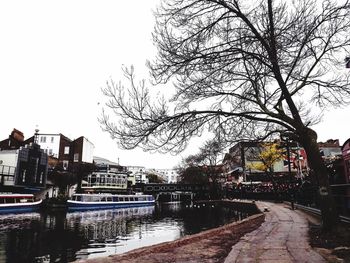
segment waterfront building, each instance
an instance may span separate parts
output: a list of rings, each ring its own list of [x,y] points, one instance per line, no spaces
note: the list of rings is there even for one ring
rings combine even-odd
[[[3,150],[0,151],[0,174],[1,178],[0,183],[0,191],[5,192],[35,192],[44,189],[46,185],[48,165],[48,158],[46,153],[41,149],[39,145],[32,143],[21,146],[17,149]]]
[[[15,128],[7,139],[0,141],[0,150],[4,156],[6,151],[14,151],[10,154],[14,154],[17,150],[19,153],[19,157],[28,148],[30,153],[28,158],[33,160],[38,159],[37,163],[46,162],[46,169],[42,179],[32,179],[41,187],[47,183],[52,189],[48,190],[50,196],[56,196],[58,192],[58,188],[54,185],[53,181],[60,181],[65,180],[69,184],[70,184],[74,177],[79,178],[92,170],[94,145],[86,138],[82,136],[74,140],[72,140],[60,133],[56,134],[48,133],[39,133],[39,129],[35,131],[35,135],[25,140],[23,133],[16,129]],[[17,173],[19,168],[5,167],[3,163],[1,172],[14,175]],[[30,176],[27,174],[30,169],[37,172],[41,169],[27,168],[25,170],[26,178],[36,178],[38,175],[32,175]],[[34,150],[38,151],[38,148],[44,157],[36,157],[40,154],[32,154]],[[71,185],[67,185],[68,192],[72,192],[70,189]],[[35,165],[31,164],[30,167],[40,167]],[[46,180],[48,173],[50,180]],[[17,185],[19,181],[17,181],[14,185]],[[16,172],[12,171],[17,168]],[[35,161],[28,161],[29,163]],[[12,179],[8,176],[9,180]],[[22,175],[22,180],[24,180]]]
[[[81,184],[81,188],[83,192],[96,193],[127,193],[131,187],[133,181],[132,176],[130,176],[128,172],[127,167],[119,165],[118,163],[112,162],[104,158],[98,157],[93,157],[94,165],[94,171],[84,176]]]
[[[69,171],[72,165],[85,163],[92,164],[93,160],[94,144],[86,138],[82,136],[74,140],[72,140],[62,134],[38,133],[36,139],[38,144],[46,151],[48,155],[51,159],[56,160],[56,165],[62,167],[64,171]],[[35,137],[32,137],[27,140],[27,142],[33,142]]]

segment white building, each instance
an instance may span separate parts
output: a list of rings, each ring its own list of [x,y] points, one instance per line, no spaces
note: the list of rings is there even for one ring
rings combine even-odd
[[[82,136],[73,141],[70,146],[70,151],[72,151],[73,157],[73,162],[86,163],[93,163],[94,144],[90,142],[87,138],[86,138]]]
[[[135,183],[149,183],[149,181],[147,177],[146,168],[142,166],[127,166],[127,169],[131,176],[133,176],[135,179]]]
[[[43,150],[47,152],[48,155],[53,157],[58,158],[62,157],[62,155],[69,154],[71,140],[65,136],[61,134],[37,134],[37,142]]]
[[[59,163],[61,164],[64,170],[68,170],[70,164],[75,163],[93,163],[94,144],[92,143],[86,138],[82,136],[74,140],[72,140],[61,134],[50,134],[41,133],[36,135],[34,139],[40,146],[50,157],[57,158]]]
[[[176,183],[178,182],[178,178],[179,176],[177,170],[173,169],[147,169],[146,173],[151,173],[155,174],[160,177],[166,182],[164,183]]]

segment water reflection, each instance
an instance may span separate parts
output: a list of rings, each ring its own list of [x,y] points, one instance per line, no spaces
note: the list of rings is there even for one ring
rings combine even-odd
[[[50,214],[46,213],[37,213],[14,215],[0,215],[0,262],[68,262],[80,259],[98,257],[125,252],[136,248],[174,240],[186,235],[195,233],[247,217],[246,213],[238,212],[224,207],[212,205],[198,205],[194,206],[177,203],[145,207],[65,213]]]
[[[130,250],[130,240],[138,239],[142,239],[144,231],[142,222],[154,213],[155,208],[151,206],[149,207],[128,208],[113,210],[107,210],[91,211],[71,213],[67,214],[67,227],[71,229],[78,227],[80,231],[80,235],[89,242],[83,246],[83,248],[76,252],[77,259],[97,256],[101,256],[101,252],[106,255],[121,253]],[[137,247],[134,246],[132,249]]]

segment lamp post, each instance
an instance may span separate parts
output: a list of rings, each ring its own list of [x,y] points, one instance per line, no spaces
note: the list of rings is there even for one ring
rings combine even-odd
[[[290,138],[285,134],[281,134],[280,139],[281,137],[281,141],[285,142],[287,152],[288,166],[289,181],[292,182],[291,166],[290,161]]]
[[[291,171],[290,156],[290,139],[288,135],[289,134],[285,134],[281,133],[280,137],[282,141],[286,143],[287,155],[288,163],[288,167],[289,181],[291,189],[291,209],[294,210],[294,190],[292,186],[292,175]]]
[[[34,140],[34,144],[38,144],[39,143],[38,132],[39,134],[39,129],[37,128],[35,129]]]

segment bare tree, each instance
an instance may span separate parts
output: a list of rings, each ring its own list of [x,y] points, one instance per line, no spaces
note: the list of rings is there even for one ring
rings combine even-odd
[[[214,139],[213,140],[209,140],[204,143],[202,147],[199,148],[199,152],[195,154],[189,156],[184,160],[183,165],[188,167],[191,166],[198,166],[202,168],[202,171],[210,181],[216,183],[219,175],[222,173],[218,166],[218,164],[222,161],[221,157],[223,152],[224,147],[223,147],[222,143]]]
[[[209,183],[210,188],[211,196],[217,198],[221,195],[218,182],[220,175],[222,175],[222,167],[218,164],[222,161],[221,157],[223,152],[223,146],[221,142],[214,139],[215,140],[209,140],[204,143],[202,147],[200,147],[198,153],[187,156],[177,168],[179,172],[181,178],[183,182],[192,183],[197,183],[201,184],[205,183]]]
[[[135,83],[133,69],[125,69],[124,73],[130,82],[130,88],[126,91],[121,83],[108,82],[103,94],[110,98],[107,106],[119,118],[117,123],[109,119],[109,113],[105,112],[100,120],[102,127],[127,150],[138,146],[148,150],[182,151],[186,146],[190,137],[201,135],[204,130],[208,129],[214,132],[220,131],[221,139],[228,142],[240,139],[262,139],[288,131],[306,150],[310,166],[318,177],[321,208],[324,228],[329,229],[334,226],[338,219],[329,185],[327,170],[319,153],[316,132],[310,127],[320,121],[321,113],[327,107],[349,104],[349,74],[339,69],[343,66],[343,59],[349,47],[349,30],[350,20],[348,0],[340,4],[332,0],[273,1],[269,0],[248,1],[238,0],[168,0],[163,2],[156,12],[156,25],[154,33],[154,42],[158,49],[158,54],[154,61],[148,62],[155,84],[174,82],[176,91],[170,102],[161,97],[152,102],[150,94],[144,82]]]

